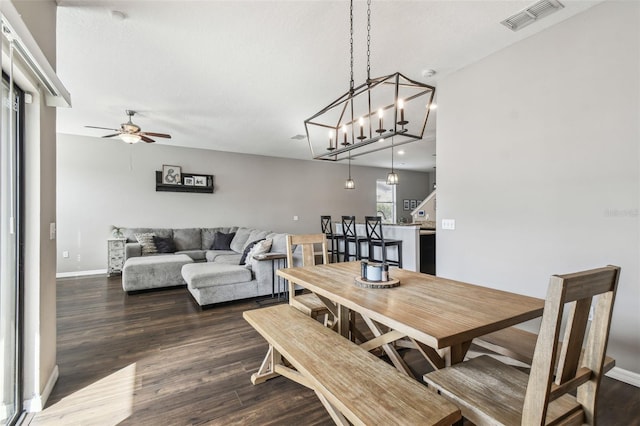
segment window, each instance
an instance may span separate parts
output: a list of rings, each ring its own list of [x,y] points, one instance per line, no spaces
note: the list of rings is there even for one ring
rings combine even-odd
[[[377,215],[382,217],[382,223],[396,223],[396,185],[387,185],[385,180],[376,180],[376,207]]]

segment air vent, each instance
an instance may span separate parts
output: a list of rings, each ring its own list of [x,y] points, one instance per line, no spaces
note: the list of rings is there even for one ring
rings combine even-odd
[[[298,134],[290,138],[293,140],[301,140],[306,139],[306,136],[301,134]]]
[[[500,23],[513,31],[517,31],[526,26],[550,14],[563,8],[563,4],[556,0],[541,0],[504,20]]]

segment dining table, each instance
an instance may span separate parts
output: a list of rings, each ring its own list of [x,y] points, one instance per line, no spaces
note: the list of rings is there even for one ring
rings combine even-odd
[[[390,268],[389,278],[399,280],[399,286],[386,288],[373,288],[361,285],[361,263],[357,261],[278,269],[277,275],[316,294],[324,303],[335,319],[332,325],[340,334],[356,342],[366,350],[384,352],[396,368],[413,377],[412,373],[398,352],[398,348],[414,348],[436,369],[462,362],[474,338],[530,320],[542,315],[544,300],[537,298],[488,287],[397,268]],[[355,324],[354,313],[358,313],[366,326],[362,327],[362,321],[358,321],[360,329]]]

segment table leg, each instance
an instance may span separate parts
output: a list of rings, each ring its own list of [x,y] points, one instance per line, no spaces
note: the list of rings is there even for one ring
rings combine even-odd
[[[460,344],[454,345],[451,346],[450,359],[450,365],[454,365],[464,361],[465,356],[471,345],[471,341],[467,341]]]
[[[337,305],[338,313],[338,332],[344,337],[348,339],[350,330],[350,316],[349,309],[341,305]]]

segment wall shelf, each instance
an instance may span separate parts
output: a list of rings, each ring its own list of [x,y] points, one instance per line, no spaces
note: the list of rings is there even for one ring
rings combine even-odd
[[[156,171],[156,192],[176,192],[199,193],[214,193],[214,176],[212,175],[189,173],[182,173],[182,180],[183,184],[179,185],[173,184],[162,184],[162,171]],[[195,185],[196,177],[204,177],[206,185]],[[190,179],[195,183],[192,185],[185,185],[184,183]]]

